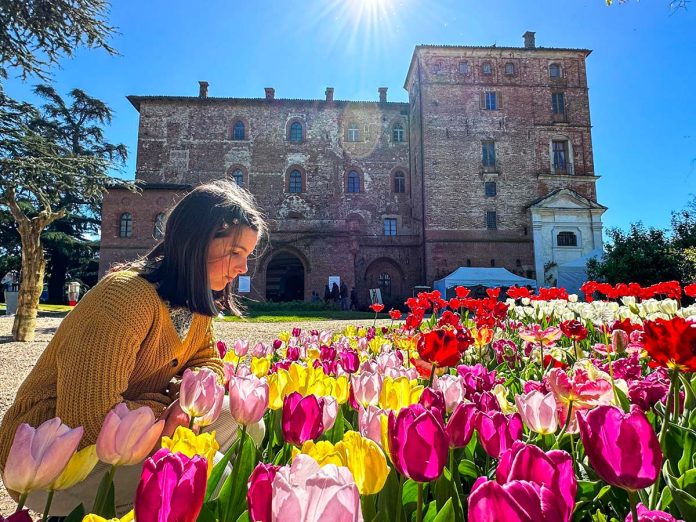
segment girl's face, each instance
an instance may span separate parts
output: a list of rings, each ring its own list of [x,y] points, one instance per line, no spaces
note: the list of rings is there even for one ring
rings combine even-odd
[[[212,291],[221,291],[238,276],[247,273],[247,258],[255,248],[258,240],[258,233],[245,225],[237,238],[231,237],[215,238],[209,248],[207,264],[210,287]]]

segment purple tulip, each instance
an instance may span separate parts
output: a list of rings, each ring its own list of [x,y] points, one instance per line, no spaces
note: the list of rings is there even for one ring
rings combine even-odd
[[[207,476],[207,458],[197,455],[190,458],[180,453],[173,453],[164,447],[145,461],[135,497],[135,519],[140,521],[179,522],[195,522],[202,506],[206,490]]]
[[[293,392],[284,399],[282,413],[282,429],[284,440],[288,443],[300,446],[306,441],[315,439],[321,435],[324,431],[323,418],[324,400],[312,395],[304,397],[299,392]]]
[[[475,422],[478,411],[476,407],[473,403],[459,403],[450,417],[446,426],[446,432],[449,437],[449,443],[450,447],[455,448],[463,447],[467,445],[472,437],[475,426]]]
[[[500,378],[496,379],[496,371],[490,371],[480,363],[473,366],[461,365],[457,366],[457,372],[462,378],[465,389],[466,397],[473,401],[473,394],[491,390],[495,385],[504,381]]]
[[[272,483],[280,466],[260,462],[255,468],[251,474],[248,483],[247,502],[249,509],[249,519],[255,522],[271,522],[272,518]]]
[[[640,503],[637,506],[638,522],[684,522],[684,520],[678,519],[666,512],[658,510],[650,510]],[[632,513],[629,513],[624,522],[634,522]]]
[[[578,424],[583,445],[591,466],[605,482],[629,490],[640,490],[654,483],[660,473],[663,456],[658,439],[650,423],[643,412],[635,404],[628,415],[615,406],[600,406],[584,414],[578,415]]]
[[[476,418],[475,425],[479,435],[479,441],[486,452],[492,457],[499,458],[501,454],[512,446],[513,442],[521,438],[523,431],[523,426],[521,418],[517,413],[509,417],[499,412],[479,412]]]
[[[448,455],[449,439],[437,414],[430,411],[419,404],[414,404],[399,411],[397,415],[390,411],[388,426],[389,448],[392,462],[400,473],[418,482],[428,482],[440,476],[446,463]]]

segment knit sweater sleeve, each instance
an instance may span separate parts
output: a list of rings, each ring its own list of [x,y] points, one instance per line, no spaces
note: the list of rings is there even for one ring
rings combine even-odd
[[[216,346],[216,342],[213,334],[212,323],[212,319],[209,319],[205,328],[205,334],[199,346],[192,357],[185,363],[184,368],[197,368],[206,367],[214,371],[218,376],[222,383],[224,379],[224,369],[223,362],[219,356]]]
[[[57,394],[56,415],[70,426],[84,426],[83,444],[95,443],[106,414],[118,403],[125,402],[131,410],[145,405],[150,407],[158,417],[167,405],[155,400],[156,396],[136,401],[124,401],[123,394],[127,389],[139,349],[152,325],[157,307],[157,299],[147,282],[136,276],[121,275],[117,273],[109,276],[88,293],[68,317],[70,323],[57,360]]]

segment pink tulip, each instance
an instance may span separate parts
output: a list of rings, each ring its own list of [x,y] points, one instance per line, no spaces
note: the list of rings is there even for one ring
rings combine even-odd
[[[334,425],[337,418],[338,412],[338,403],[336,399],[332,396],[323,396],[322,399],[324,402],[322,421],[324,426],[324,431],[330,430]]]
[[[97,439],[96,446],[97,455],[102,462],[116,466],[133,465],[142,462],[160,438],[165,423],[164,419],[157,421],[151,409],[145,406],[130,411],[125,403],[120,403],[107,414]]]
[[[269,354],[272,352],[271,348],[262,342],[258,342],[251,351],[252,357],[262,358]]]
[[[329,464],[322,467],[309,455],[299,454],[290,465],[280,469],[273,480],[272,517],[273,522],[291,521],[296,522],[363,522],[359,491],[348,468]]]
[[[249,351],[249,344],[248,340],[237,339],[234,343],[233,348],[235,355],[240,358],[246,356]]]
[[[249,508],[249,517],[252,522],[271,522],[272,518],[272,499],[273,495],[272,486],[274,478],[280,466],[260,462],[255,468],[251,474],[248,481],[247,504]]]
[[[208,368],[201,368],[196,371],[189,369],[185,370],[181,384],[179,398],[179,403],[182,410],[192,418],[201,417],[205,416],[212,410],[219,410],[224,396],[224,386],[217,384],[217,374]]]
[[[556,340],[560,339],[562,335],[562,331],[559,327],[552,326],[542,330],[540,325],[534,324],[526,328],[521,328],[517,331],[520,338],[526,341],[544,346],[553,346]]]
[[[389,448],[392,462],[400,473],[418,482],[428,482],[435,479],[441,475],[448,456],[449,438],[437,414],[430,411],[419,404],[415,404],[400,410],[398,415],[390,411],[388,426]]]
[[[578,417],[578,424],[583,445],[591,466],[605,482],[629,490],[640,490],[654,483],[660,473],[663,455],[656,435],[650,423],[643,412],[635,404],[628,414],[613,406],[600,406]]]
[[[145,461],[135,497],[134,511],[136,520],[142,521],[175,522],[195,522],[202,506],[206,490],[207,476],[207,458],[197,455],[190,458],[180,453],[173,453],[164,447]]]
[[[465,391],[463,383],[460,377],[448,374],[435,378],[434,387],[443,393],[445,401],[447,412],[450,413],[455,409],[458,404],[464,401],[465,397]]]
[[[323,420],[324,400],[312,395],[304,397],[296,391],[284,398],[282,413],[282,429],[284,440],[288,443],[300,446],[306,441],[315,439],[321,435],[325,430],[323,424]]]
[[[523,421],[531,431],[542,434],[550,434],[555,432],[558,426],[557,411],[557,405],[553,394],[549,393],[545,395],[538,391],[532,391],[525,395],[516,395],[515,400],[520,415]]]
[[[475,422],[478,410],[473,403],[462,403],[458,404],[448,421],[446,427],[446,432],[449,438],[449,444],[451,448],[457,448],[466,446],[472,437],[475,426]]]
[[[269,388],[265,379],[259,379],[252,375],[245,377],[231,377],[229,384],[229,403],[232,416],[237,423],[245,425],[253,424],[259,421],[263,416],[268,408],[269,400]]]
[[[546,453],[538,447],[517,441],[513,443],[512,447],[501,455],[496,474],[496,480],[501,485],[514,481],[527,481],[552,489],[557,498],[553,508],[557,510],[555,520],[569,521],[572,517],[577,489],[577,480],[573,468],[573,462],[571,456],[564,451],[553,450]]]
[[[372,440],[381,446],[382,446],[382,437],[381,418],[386,412],[375,406],[369,406],[365,408],[358,406],[358,415],[359,431],[361,435]]]
[[[576,420],[578,412],[592,408],[599,405],[608,405],[613,401],[614,397],[612,385],[609,381],[602,378],[591,380],[587,372],[580,368],[576,368],[572,377],[568,376],[561,368],[554,368],[549,372],[547,380],[549,389],[553,393],[556,400],[560,424],[565,425],[567,416],[570,409],[570,402],[572,401],[571,419],[566,432],[571,433],[577,433],[577,424]]]
[[[379,397],[382,386],[382,375],[376,371],[370,372],[364,370],[358,374],[351,376],[351,386],[353,393],[356,402],[360,404],[364,407],[371,405],[376,406],[379,401]]]
[[[37,490],[46,489],[61,473],[76,450],[83,435],[83,427],[71,429],[58,418],[53,418],[41,424],[37,429],[25,423],[19,424],[4,469],[3,481],[6,488],[22,494]]]
[[[672,515],[660,510],[650,510],[640,503],[637,506],[638,522],[683,522],[685,520],[677,519]],[[624,522],[634,522],[632,513],[629,513]]]
[[[521,418],[518,413],[508,417],[499,412],[479,412],[476,418],[475,425],[479,435],[479,441],[486,452],[492,457],[499,458],[502,453],[511,447],[514,441],[521,438],[523,431],[523,426]]]

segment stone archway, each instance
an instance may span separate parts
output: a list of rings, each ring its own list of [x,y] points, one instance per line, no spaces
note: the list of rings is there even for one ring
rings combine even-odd
[[[268,263],[266,269],[266,299],[277,302],[281,302],[299,300],[304,300],[305,275],[304,265],[298,256],[286,251],[282,251],[275,254]]]
[[[407,296],[407,289],[405,286],[405,279],[403,270],[397,262],[390,258],[382,257],[371,262],[365,270],[364,283],[367,288],[380,288],[384,302],[389,302],[399,300],[403,297]]]

